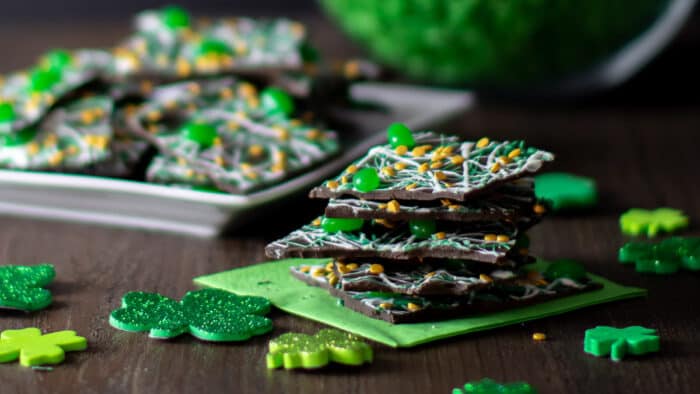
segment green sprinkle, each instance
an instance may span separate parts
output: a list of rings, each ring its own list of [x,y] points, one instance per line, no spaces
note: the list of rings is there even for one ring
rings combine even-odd
[[[208,123],[195,121],[188,123],[182,128],[181,132],[184,137],[199,144],[201,146],[206,148],[214,144],[214,142],[218,135],[216,128],[212,125]]]
[[[411,131],[408,127],[401,123],[393,123],[387,130],[387,134],[388,140],[393,149],[399,146],[405,146],[410,149],[416,144]]]
[[[330,233],[345,232],[349,232],[361,229],[364,224],[364,220],[360,219],[348,218],[330,218],[324,217],[321,222],[321,226],[325,232]]]
[[[16,119],[16,115],[14,110],[14,106],[10,103],[6,102],[0,102],[0,123],[11,122],[15,120]]]
[[[191,22],[189,14],[182,8],[178,6],[165,6],[161,11],[161,18],[164,25],[173,30],[189,27]]]
[[[412,234],[416,237],[426,239],[436,232],[436,222],[433,220],[409,220],[409,227]]]
[[[276,88],[266,88],[260,93],[261,103],[264,110],[269,114],[282,114],[286,116],[290,116],[294,112],[295,108],[294,102],[290,96],[283,90]]]
[[[360,170],[353,176],[353,185],[356,190],[363,192],[369,192],[374,190],[378,188],[380,184],[380,179],[376,169],[371,167],[367,167]]]

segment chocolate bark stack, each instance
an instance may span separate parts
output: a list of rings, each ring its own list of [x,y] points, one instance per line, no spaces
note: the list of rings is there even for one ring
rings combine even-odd
[[[426,132],[414,134],[401,124],[394,124],[388,130],[389,144],[374,147],[337,177],[312,190],[310,197],[329,199],[324,216],[266,247],[266,253],[273,258],[300,257],[324,258],[293,267],[292,274],[307,283],[326,288],[349,308],[393,323],[414,322],[450,318],[525,304],[587,288],[586,279],[555,278],[549,283],[539,273],[520,269],[523,264],[533,259],[528,256],[528,242],[524,232],[539,221],[547,206],[535,199],[531,175],[554,158],[551,153],[526,146],[523,141],[492,141],[485,137],[475,142],[464,142],[455,137]]]

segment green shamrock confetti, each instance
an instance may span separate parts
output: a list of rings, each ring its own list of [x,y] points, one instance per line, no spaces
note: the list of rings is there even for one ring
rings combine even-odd
[[[454,388],[452,394],[537,394],[537,390],[525,382],[503,383],[499,383],[489,378],[485,378],[479,381],[466,383],[463,388]]]
[[[39,328],[25,328],[17,330],[5,330],[0,335],[0,363],[9,362],[19,359],[22,366],[29,367],[38,365],[53,364],[58,364],[65,360],[65,351],[81,351],[87,349],[87,342],[85,338],[77,335],[75,331],[68,330],[55,332],[43,335]]]
[[[22,266],[16,265],[0,266],[0,308],[21,310],[28,311],[34,311],[42,309],[48,306],[51,302],[52,298],[50,292],[42,287],[47,285],[55,278],[55,271],[53,266],[48,264],[33,266]]]
[[[655,237],[660,231],[671,232],[677,230],[686,228],[689,222],[688,217],[680,210],[669,208],[660,208],[652,210],[639,209],[635,208],[629,210],[620,216],[620,222],[621,229],[624,234],[635,236],[645,234],[649,237]]]
[[[593,206],[597,203],[598,195],[595,181],[592,179],[568,173],[558,172],[541,174],[535,177],[535,193],[537,198],[549,201],[553,211],[558,211],[567,209],[584,208]]]
[[[323,329],[313,336],[299,333],[286,333],[269,342],[269,352],[266,358],[268,368],[273,369],[284,367],[285,369],[304,368],[308,369],[324,367],[331,362],[356,366],[371,362],[373,358],[373,352],[371,347],[351,334],[334,329]]]
[[[264,316],[270,309],[270,304],[267,299],[260,297],[241,296],[218,289],[204,289],[188,292],[180,302],[155,293],[139,292],[129,292],[123,298],[121,307],[110,314],[110,324],[117,329],[134,332],[149,332],[150,337],[161,339],[171,338],[187,333],[205,341],[238,341],[247,340],[252,336],[266,333],[272,329],[272,321]]]
[[[630,264],[634,263],[636,271],[643,273],[672,274],[678,271],[682,268],[691,271],[700,271],[700,237],[672,237],[657,243],[631,242],[624,245],[619,251],[618,260],[624,264]]]
[[[609,355],[613,361],[621,361],[627,353],[638,355],[659,351],[660,346],[659,339],[655,329],[651,329],[640,326],[632,326],[624,328],[618,328],[606,326],[598,326],[594,328],[586,330],[584,341],[584,351],[598,357]]]

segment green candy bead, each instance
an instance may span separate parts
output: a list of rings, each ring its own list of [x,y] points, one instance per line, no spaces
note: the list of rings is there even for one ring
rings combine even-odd
[[[428,238],[436,232],[436,222],[433,220],[409,220],[409,226],[410,230],[413,235],[419,238]]]
[[[356,173],[353,177],[353,185],[356,190],[363,192],[369,192],[375,190],[379,187],[380,183],[380,179],[376,169],[372,168],[363,168]]]
[[[219,40],[213,39],[205,39],[199,43],[197,50],[197,56],[218,55],[233,55],[233,51],[231,47],[224,42]]]
[[[543,274],[547,280],[552,281],[561,278],[567,278],[578,281],[586,279],[586,270],[580,263],[570,260],[560,260],[553,263],[547,268]]]
[[[68,51],[60,49],[49,51],[49,52],[42,56],[41,61],[43,68],[60,72],[62,70],[67,66],[71,64],[73,57]]]
[[[186,138],[197,143],[204,148],[213,145],[215,139],[217,138],[218,134],[215,126],[208,123],[198,122],[190,122],[183,127],[181,131],[182,135]]]
[[[29,78],[30,86],[30,90],[37,92],[43,92],[51,89],[54,85],[60,81],[61,77],[60,71],[53,69],[36,69],[31,73]]]
[[[36,129],[24,129],[9,135],[0,136],[0,147],[11,147],[24,145],[28,143],[34,139],[37,133]]]
[[[409,149],[416,145],[411,131],[408,127],[401,123],[394,123],[388,127],[387,132],[388,140],[393,149],[399,146],[405,146]]]
[[[0,102],[0,123],[11,122],[15,120],[16,119],[16,115],[14,110],[14,106],[10,103],[4,102]]]
[[[182,8],[178,6],[166,6],[161,11],[161,17],[163,24],[169,28],[174,30],[182,28],[190,27],[190,17],[188,13]]]
[[[346,218],[330,218],[324,217],[321,222],[321,226],[324,231],[328,233],[347,232],[358,230],[362,228],[364,224],[364,219]]]
[[[293,99],[283,90],[276,88],[266,88],[260,93],[261,103],[264,110],[269,114],[275,114],[279,113],[289,117],[294,112],[295,108]]]

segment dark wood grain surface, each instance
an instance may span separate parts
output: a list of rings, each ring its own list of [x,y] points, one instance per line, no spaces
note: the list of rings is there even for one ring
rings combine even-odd
[[[532,230],[532,252],[549,259],[572,258],[585,263],[589,270],[619,282],[649,289],[649,297],[607,304],[533,322],[446,340],[407,350],[395,350],[376,344],[376,361],[370,366],[353,370],[331,369],[318,372],[268,371],[263,364],[268,338],[289,331],[314,332],[321,325],[276,311],[271,314],[276,325],[273,333],[240,344],[207,344],[185,336],[171,341],[155,341],[142,334],[125,333],[109,327],[108,316],[125,292],[133,290],[155,291],[177,298],[193,288],[192,277],[264,261],[263,246],[320,212],[320,205],[300,198],[293,208],[267,216],[225,239],[208,240],[86,225],[0,217],[0,264],[32,264],[48,261],[56,265],[57,279],[51,287],[56,299],[50,308],[33,314],[0,312],[0,329],[36,326],[48,331],[72,328],[89,339],[89,351],[68,354],[67,361],[50,372],[39,372],[13,364],[0,365],[0,393],[322,393],[447,393],[466,381],[488,377],[504,381],[527,380],[543,393],[694,393],[700,386],[700,275],[683,273],[668,277],[640,275],[616,262],[616,250],[625,240],[618,229],[618,214],[630,207],[672,206],[689,212],[692,223],[700,223],[700,184],[699,180],[700,114],[694,95],[697,83],[687,66],[679,66],[687,75],[658,75],[677,68],[667,64],[681,55],[670,53],[620,92],[569,104],[518,105],[488,103],[443,127],[473,137],[526,138],[530,144],[553,150],[558,156],[554,168],[595,177],[602,193],[599,206],[588,212],[550,218]],[[5,70],[26,64],[36,53],[51,46],[108,45],[126,31],[126,25],[106,24],[100,26],[0,27],[1,68]],[[659,329],[663,349],[657,354],[616,363],[582,353],[583,330],[598,325],[628,326],[635,323]],[[350,46],[330,29],[324,27],[323,46],[341,54]],[[548,341],[536,344],[530,336],[537,331],[547,333]],[[18,48],[12,34],[30,37]],[[668,87],[660,81],[686,81]],[[697,224],[688,233],[700,235]]]

